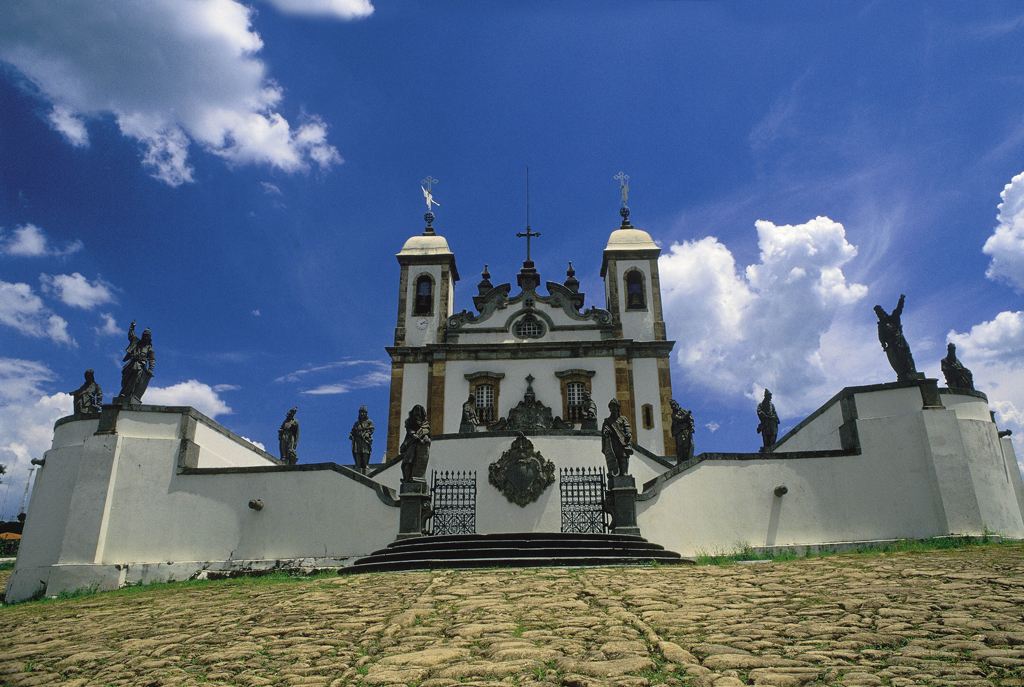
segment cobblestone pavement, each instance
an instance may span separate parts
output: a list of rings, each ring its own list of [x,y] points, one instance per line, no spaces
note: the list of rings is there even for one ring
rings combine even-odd
[[[992,545],[948,551],[878,555],[847,555],[770,564],[711,566],[452,571],[321,577],[296,581],[257,579],[167,585],[0,608],[0,682],[10,685],[188,685],[200,683],[250,685],[415,685],[433,687],[502,683],[546,687],[681,685],[728,687],[743,685],[1024,685],[1024,545]]]

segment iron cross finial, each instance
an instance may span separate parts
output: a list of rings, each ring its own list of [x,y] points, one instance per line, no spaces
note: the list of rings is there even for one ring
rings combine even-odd
[[[629,176],[620,171],[618,175],[614,176],[613,178],[619,181],[622,195],[622,205],[625,206],[627,201],[629,188],[628,183]]]

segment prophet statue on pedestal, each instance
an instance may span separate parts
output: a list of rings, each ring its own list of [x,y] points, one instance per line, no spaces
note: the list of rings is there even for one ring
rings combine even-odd
[[[79,415],[86,415],[99,413],[103,398],[101,387],[95,382],[93,369],[87,369],[84,374],[85,382],[81,387],[74,391],[68,393],[73,396],[74,410],[74,414]]]
[[[141,404],[141,399],[154,375],[155,361],[150,328],[146,328],[140,337],[135,336],[136,321],[132,321],[128,333],[129,344],[123,359],[125,363],[122,369],[122,381],[120,393],[114,402],[120,405],[136,405]]]
[[[629,457],[633,452],[631,447],[632,439],[632,429],[627,419],[621,415],[621,406],[618,400],[613,398],[608,405],[610,413],[603,423],[602,428],[602,451],[605,456],[610,476],[624,476],[628,474],[628,467]]]
[[[372,448],[374,424],[368,417],[368,410],[364,404],[358,410],[358,418],[353,426],[349,437],[352,443],[352,453],[356,469],[365,474],[368,469]]]
[[[290,465],[297,465],[297,446],[299,439],[299,424],[295,417],[298,407],[294,407],[288,411],[286,418],[279,429],[279,447],[281,460]]]
[[[948,388],[957,388],[974,390],[973,377],[973,373],[959,361],[956,356],[956,348],[954,343],[948,343],[947,348],[947,356],[941,360],[941,369],[947,383]]]

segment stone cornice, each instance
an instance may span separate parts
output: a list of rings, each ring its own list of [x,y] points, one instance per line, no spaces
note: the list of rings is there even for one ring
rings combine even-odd
[[[438,360],[511,360],[591,358],[600,357],[647,358],[668,357],[674,345],[675,341],[635,341],[631,339],[602,339],[597,341],[508,343],[459,344],[428,344],[422,347],[385,347],[393,362],[408,363],[423,363]]]

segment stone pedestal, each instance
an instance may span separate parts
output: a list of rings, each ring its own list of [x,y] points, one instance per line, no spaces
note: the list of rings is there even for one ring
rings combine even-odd
[[[400,486],[400,522],[398,540],[414,538],[423,536],[423,528],[430,506],[430,495],[429,488],[426,482],[415,481],[411,482],[403,482]]]
[[[583,419],[581,422],[581,430],[598,430],[597,420],[593,418],[588,419]]]
[[[637,491],[634,478],[629,475],[609,475],[609,492],[611,496],[611,503],[614,526],[613,534],[635,535],[640,536],[640,530],[637,523],[636,508]]]

